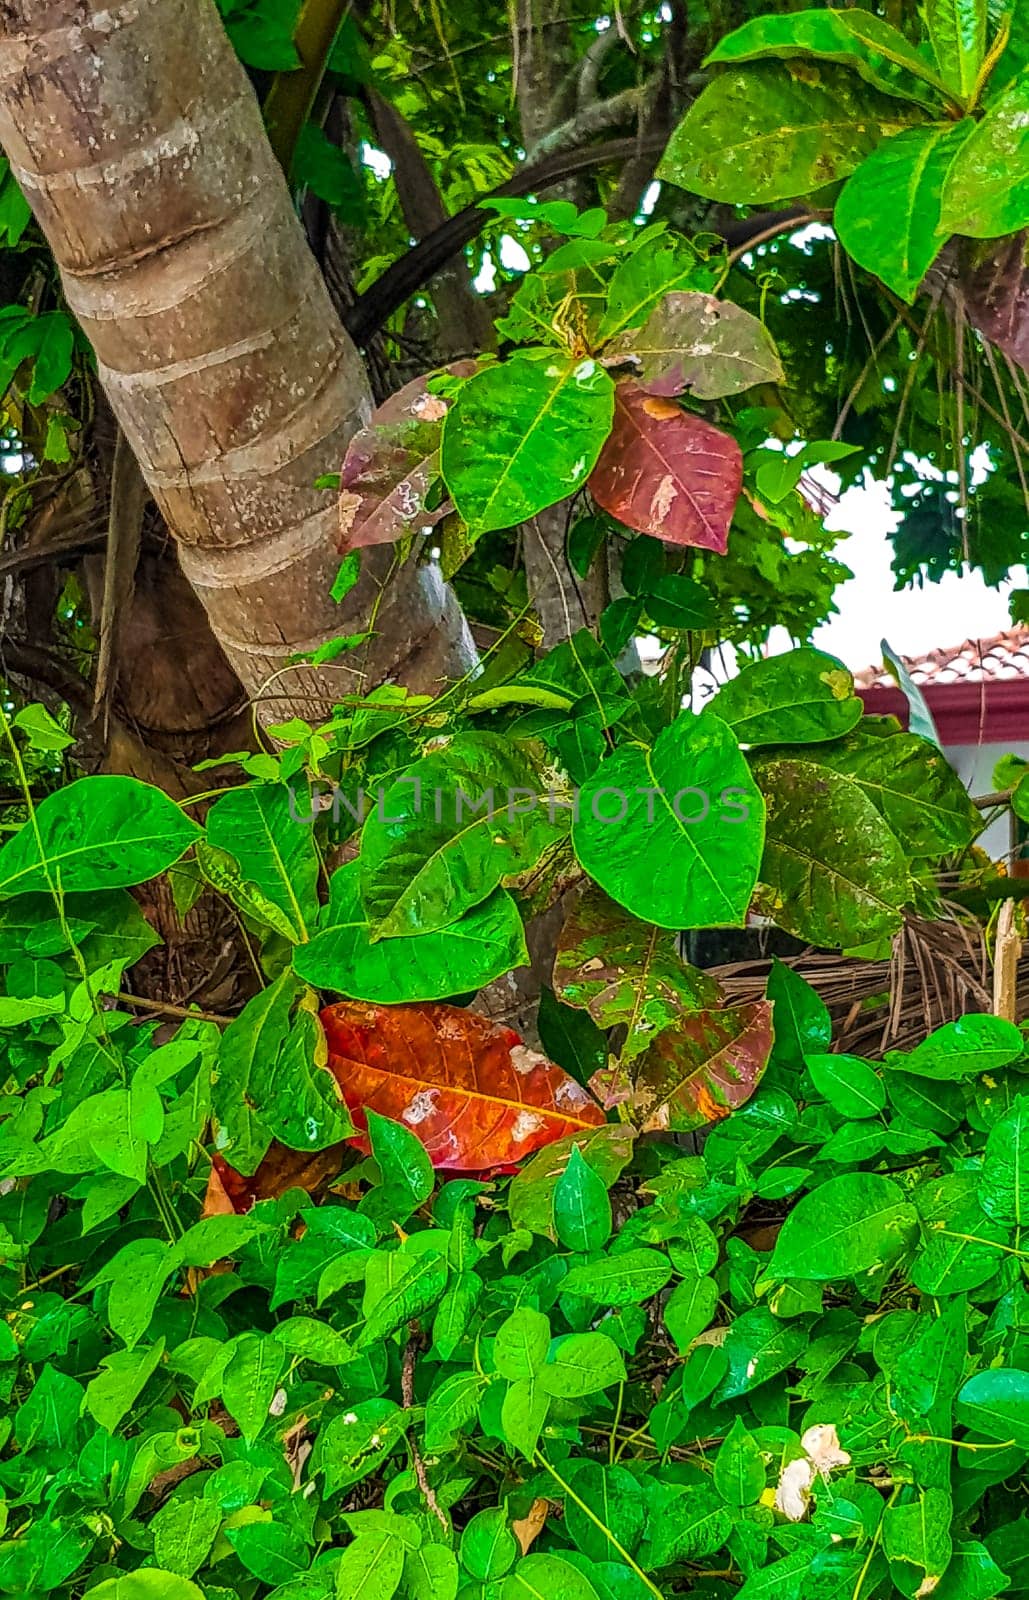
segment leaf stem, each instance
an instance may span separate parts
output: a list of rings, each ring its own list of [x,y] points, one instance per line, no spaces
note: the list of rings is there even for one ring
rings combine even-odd
[[[540,1452],[536,1451],[533,1458],[534,1462],[548,1472],[562,1491],[604,1535],[618,1554],[657,1600],[664,1600],[664,1597],[607,1526],[577,1494]]]

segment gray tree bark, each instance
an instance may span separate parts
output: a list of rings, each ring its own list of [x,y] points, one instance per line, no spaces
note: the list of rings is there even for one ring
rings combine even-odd
[[[410,564],[391,581],[377,619],[378,636],[363,659],[320,671],[287,661],[342,633],[359,631],[390,566],[392,551],[372,552],[359,585],[340,607],[328,595],[337,563],[335,498],[313,487],[318,476],[338,469],[347,441],[369,413],[369,392],[358,352],[339,321],[302,233],[247,77],[232,51],[211,0],[7,0],[0,8],[0,141],[57,259],[67,300],[97,354],[99,378],[178,546],[183,572],[202,601],[217,637],[245,687],[268,718],[318,713],[361,685],[394,677],[424,691],[468,666],[471,645],[459,609],[433,569]]]

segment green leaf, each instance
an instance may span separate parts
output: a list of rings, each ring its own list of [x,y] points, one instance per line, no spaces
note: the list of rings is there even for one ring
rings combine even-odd
[[[942,80],[953,95],[965,105],[972,102],[985,56],[988,8],[985,0],[925,0],[923,15]]]
[[[272,1521],[260,1522],[255,1521],[226,1530],[226,1536],[247,1571],[267,1584],[283,1585],[307,1570],[309,1562],[307,1546],[299,1533],[281,1523]]]
[[[572,1267],[563,1282],[562,1291],[610,1307],[637,1303],[650,1298],[664,1287],[671,1275],[671,1264],[661,1252],[647,1248],[623,1250],[616,1256],[605,1257],[590,1263]]]
[[[941,223],[945,230],[977,238],[993,238],[1020,231],[1029,221],[1029,77],[1022,73],[987,111],[953,162],[944,188]]]
[[[998,1070],[1021,1056],[1024,1046],[1020,1030],[1012,1023],[993,1015],[972,1013],[964,1016],[935,1030],[904,1058],[896,1058],[896,1064],[909,1074],[941,1081],[957,1081]]]
[[[474,1372],[458,1372],[447,1378],[431,1392],[426,1404],[424,1430],[426,1450],[431,1452],[449,1448],[455,1435],[466,1426],[476,1414],[480,1399],[487,1384]]]
[[[993,1126],[987,1139],[979,1185],[979,1201],[987,1215],[995,1221],[1010,1223],[1021,1229],[1029,1220],[1029,1095],[1020,1095],[1010,1111]]]
[[[336,1569],[336,1593],[340,1600],[390,1600],[400,1585],[405,1561],[405,1546],[393,1533],[361,1533],[343,1552]]]
[[[220,1506],[209,1500],[195,1496],[189,1499],[172,1499],[159,1510],[150,1525],[154,1541],[154,1556],[160,1566],[185,1578],[190,1578],[206,1560],[224,1517]]]
[[[879,142],[917,121],[918,113],[860,84],[843,67],[825,66],[819,70],[817,83],[795,74],[785,65],[769,62],[722,73],[704,89],[674,133],[657,169],[657,177],[709,198],[728,203],[762,203],[808,195],[852,172]]]
[[[937,89],[944,87],[923,54],[896,28],[867,9],[855,6],[849,9],[803,10],[785,14],[764,14],[748,22],[721,39],[708,56],[705,64],[726,64],[772,57],[789,59],[800,57],[834,61],[848,66],[876,88],[904,99],[915,99],[933,109],[938,103],[933,95],[927,95],[922,83]]]
[[[881,1262],[888,1263],[901,1255],[913,1241],[916,1214],[896,1182],[874,1173],[853,1172],[832,1178],[801,1198],[786,1217],[777,1239],[769,1270],[779,1279],[797,1278],[810,1281],[829,1281],[856,1276]]]
[[[942,223],[943,189],[951,170],[976,126],[970,117],[955,125],[943,123],[909,130],[883,143],[867,157],[846,182],[834,209],[833,222],[836,233],[848,254],[911,305],[926,274],[952,230]]]
[[[147,1350],[115,1352],[101,1360],[99,1373],[86,1387],[85,1405],[98,1424],[112,1434],[138,1398],[148,1380],[160,1363],[164,1353],[165,1343],[163,1337]]]
[[[561,1004],[550,987],[544,986],[541,992],[537,1021],[542,1046],[547,1055],[584,1085],[594,1073],[605,1065],[607,1060],[607,1037],[590,1015],[569,1005]]]
[[[523,1378],[510,1383],[503,1400],[501,1410],[501,1424],[504,1436],[511,1445],[529,1460],[533,1458],[550,1406],[550,1398],[535,1378]]]
[[[316,122],[306,121],[300,130],[294,148],[290,174],[294,184],[303,185],[350,223],[362,221],[366,210],[362,180],[344,148],[329,138]]]
[[[609,1336],[598,1331],[569,1335],[559,1343],[551,1361],[542,1368],[536,1376],[540,1387],[546,1395],[564,1399],[577,1398],[596,1393],[625,1379],[625,1366],[622,1354]]]
[[[732,1322],[722,1347],[728,1362],[728,1369],[713,1397],[718,1401],[734,1399],[753,1390],[793,1365],[809,1343],[805,1330],[796,1323],[780,1320],[763,1305],[742,1313]]]
[[[312,827],[300,820],[310,815],[309,797],[296,793],[283,784],[260,784],[230,791],[214,803],[208,815],[206,831],[210,844],[234,857],[246,886],[255,886],[261,897],[277,908],[294,943],[307,938],[314,926],[318,909],[316,889],[319,865]]]
[[[974,1540],[955,1540],[952,1557],[946,1571],[933,1592],[933,1600],[990,1600],[1007,1590],[1008,1578],[997,1565],[984,1545]]]
[[[934,1591],[950,1560],[952,1549],[950,1530],[952,1507],[949,1493],[940,1487],[918,1490],[915,1499],[887,1506],[883,1515],[883,1546],[895,1579],[904,1592],[930,1594]],[[913,1576],[903,1570],[912,1566],[916,1569]]]
[[[882,1080],[870,1065],[859,1057],[843,1054],[811,1054],[806,1059],[807,1069],[817,1090],[842,1116],[853,1119],[874,1117],[886,1107],[886,1090]]]
[[[715,714],[728,724],[741,744],[751,746],[775,744],[804,744],[836,739],[846,734],[861,720],[863,704],[853,691],[853,677],[839,660],[807,646],[751,663],[719,690],[712,703]]]
[[[717,1551],[729,1536],[733,1522],[732,1514],[713,1487],[706,1482],[674,1487],[672,1492],[662,1497],[653,1507],[649,1520],[648,1537],[641,1558],[648,1569],[660,1568],[682,1561],[699,1561]]]
[[[978,1174],[966,1171],[943,1174],[926,1180],[913,1191],[912,1198],[922,1223],[923,1243],[911,1267],[912,1280],[919,1289],[934,1296],[961,1293],[977,1288],[994,1276],[1003,1256],[996,1246],[1006,1243],[1009,1228],[990,1219],[982,1209],[977,1194]]]
[[[608,1562],[619,1558],[613,1540],[632,1555],[640,1543],[646,1520],[645,1488],[626,1468],[619,1466],[603,1466],[593,1460],[578,1463],[570,1482],[576,1498],[566,1497],[564,1507],[565,1528],[579,1550],[592,1562]],[[587,1506],[602,1526],[587,1515],[579,1501]]]
[[[461,1564],[472,1578],[485,1583],[494,1581],[504,1576],[514,1564],[519,1552],[518,1542],[510,1528],[506,1511],[500,1506],[486,1509],[475,1514],[466,1525],[461,1536],[459,1551]]]
[[[221,1393],[226,1408],[238,1425],[245,1440],[250,1444],[254,1442],[268,1418],[269,1409],[285,1364],[285,1351],[274,1337],[255,1333],[241,1335],[224,1370]]]
[[[595,1129],[565,1136],[542,1149],[523,1166],[512,1182],[508,1200],[511,1225],[557,1240],[553,1212],[553,1200],[556,1184],[567,1163],[572,1149],[577,1147],[608,1188],[631,1161],[636,1131],[624,1125],[609,1124]]]
[[[380,1172],[380,1186],[364,1198],[361,1209],[384,1227],[402,1224],[431,1195],[434,1185],[433,1167],[424,1146],[408,1128],[369,1109],[366,1114],[371,1150]]]
[[[832,1026],[830,1013],[818,993],[792,968],[774,956],[767,986],[767,997],[773,1003],[774,1041],[772,1058],[794,1072],[802,1071],[808,1053],[824,1052],[832,1041]]]
[[[644,598],[645,610],[656,627],[685,631],[706,629],[716,623],[716,604],[712,595],[698,583],[682,575],[672,574],[656,579],[650,586]],[[657,542],[645,537],[642,541],[651,544]]]
[[[413,1256],[402,1276],[377,1302],[371,1310],[366,1309],[366,1319],[357,1337],[356,1349],[365,1350],[380,1344],[400,1327],[425,1313],[437,1302],[446,1287],[448,1268],[445,1256],[426,1250]]]
[[[160,1240],[144,1238],[132,1240],[121,1248],[90,1281],[90,1289],[105,1283],[111,1284],[108,1300],[107,1315],[111,1328],[131,1350],[149,1326],[166,1279],[175,1268],[174,1248]]]
[[[694,1341],[710,1324],[718,1302],[718,1288],[713,1278],[696,1273],[684,1277],[675,1288],[665,1304],[662,1313],[665,1325],[680,1354],[685,1356]]]
[[[190,1581],[170,1572],[153,1568],[142,1568],[136,1571],[102,1581],[91,1589],[90,1593],[98,1600],[205,1600],[200,1588]]]
[[[713,1474],[714,1485],[724,1500],[730,1505],[741,1507],[755,1503],[760,1498],[765,1486],[765,1465],[760,1446],[741,1418],[737,1417],[722,1444],[715,1459]]]
[[[597,459],[612,424],[614,385],[606,370],[591,358],[569,357],[551,351],[518,356],[480,372],[462,386],[444,421],[441,451],[442,473],[457,509],[473,534],[514,526],[582,488]]]
[[[982,826],[982,820],[958,776],[939,747],[916,734],[900,732],[884,737],[857,728],[843,743],[805,753],[808,759],[823,763],[851,780],[864,792],[911,856],[935,856],[965,849]]]
[[[13,726],[25,734],[30,745],[35,749],[43,751],[61,751],[75,744],[75,737],[61,727],[45,706],[37,702],[24,707],[10,719]]]
[[[546,1362],[551,1340],[550,1320],[542,1313],[528,1306],[520,1306],[503,1322],[497,1332],[494,1348],[494,1362],[498,1373],[505,1378],[514,1381],[534,1378]]]
[[[763,835],[764,807],[732,731],[714,714],[683,712],[660,734],[652,747],[625,744],[614,752],[582,788],[571,838],[580,864],[619,904],[653,924],[676,929],[742,925],[756,880]],[[663,862],[662,874],[655,880],[653,861]]]
[[[901,925],[900,909],[910,896],[909,869],[900,845],[866,796],[844,778],[807,760],[765,757],[754,765],[767,805],[766,835],[757,906],[794,936],[828,948],[853,947],[892,935]]]
[[[48,891],[54,883],[69,892],[105,890],[136,885],[162,873],[177,860],[200,835],[200,830],[161,790],[129,777],[103,775],[76,780],[41,800],[34,813],[43,857],[35,828],[27,824],[0,851],[0,900],[21,894]]]
[[[500,1591],[499,1600],[600,1600],[600,1594],[586,1576],[569,1562],[556,1555],[545,1553],[532,1553],[522,1559],[514,1571],[507,1576]]]
[[[404,1589],[410,1600],[455,1600],[460,1582],[457,1559],[451,1550],[441,1545],[423,1545],[419,1550],[406,1552],[403,1577]]]
[[[586,1162],[577,1146],[573,1146],[568,1161],[555,1186],[554,1193],[554,1221],[559,1243],[572,1252],[587,1254],[600,1250],[610,1237],[612,1226],[612,1212],[606,1186],[593,1168]]]
[[[545,849],[564,836],[557,814],[552,819],[542,801],[543,780],[516,744],[497,734],[467,733],[456,735],[445,748],[422,759],[390,788],[364,826],[360,860],[361,895],[367,917],[377,936],[420,935],[446,928],[493,893],[503,879],[533,867]]]
[[[607,307],[599,329],[599,339],[604,342],[625,330],[643,325],[667,293],[674,291],[706,289],[710,286],[709,271],[698,254],[684,237],[667,237],[642,242],[615,270],[609,286]]]
[[[293,965],[298,974],[317,987],[333,990],[354,999],[389,1004],[443,999],[481,987],[512,969],[528,963],[523,922],[513,898],[500,888],[445,928],[415,936],[402,935],[372,943],[370,926],[359,900],[360,863],[355,860],[336,870],[330,884],[331,902],[323,916],[323,928],[309,943],[294,950]]]

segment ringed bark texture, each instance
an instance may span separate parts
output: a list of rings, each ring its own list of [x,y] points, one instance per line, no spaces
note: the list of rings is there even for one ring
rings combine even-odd
[[[0,141],[57,259],[69,304],[97,352],[100,379],[179,547],[181,564],[243,684],[274,719],[293,710],[316,711],[360,685],[352,669],[283,668],[289,656],[361,627],[392,554],[373,552],[360,584],[340,607],[328,595],[337,563],[335,498],[313,487],[318,475],[338,470],[347,441],[371,409],[363,365],[329,300],[267,139],[255,95],[209,0],[5,0],[0,6]],[[393,676],[424,690],[464,667],[467,633],[457,607],[432,569],[410,567],[392,583],[376,620],[379,636],[360,665],[371,683]]]

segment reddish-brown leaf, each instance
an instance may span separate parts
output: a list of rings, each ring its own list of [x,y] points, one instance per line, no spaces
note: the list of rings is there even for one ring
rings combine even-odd
[[[205,1217],[233,1212],[240,1214],[247,1213],[258,1200],[275,1199],[297,1187],[310,1193],[339,1172],[348,1146],[342,1143],[316,1152],[295,1151],[274,1140],[254,1173],[248,1177],[239,1173],[215,1153],[201,1217]]]
[[[638,1063],[631,1095],[633,1117],[642,1131],[688,1132],[724,1118],[750,1099],[765,1069],[773,1041],[771,1003],[765,1000],[735,1007],[684,1014],[675,1026],[664,1031]],[[625,1102],[625,1070],[616,1067],[595,1073],[590,1085],[605,1105]]]
[[[720,301],[713,295],[696,291],[671,291],[658,303],[643,327],[622,333],[609,348],[608,355],[635,362],[634,376],[640,387],[652,395],[672,396],[688,392],[698,399],[709,400],[741,392],[759,383],[783,381],[783,374],[774,343],[760,320],[731,301]]]
[[[725,554],[729,529],[742,481],[742,453],[737,442],[719,429],[664,398],[648,394],[630,379],[616,387],[613,427],[588,482],[594,501],[619,521],[640,532],[677,544],[695,546]]]
[[[329,1063],[357,1126],[363,1130],[368,1108],[404,1124],[422,1141],[435,1167],[476,1172],[519,1161],[562,1136],[605,1122],[604,1115],[585,1089],[547,1058],[528,1048],[514,1031],[477,1014],[443,1004],[380,1006],[344,1001],[321,1013],[329,1048]]]
[[[341,551],[397,541],[406,535],[434,526],[451,507],[445,496],[431,510],[426,503],[428,493],[439,474],[439,450],[442,422],[448,408],[447,400],[428,391],[429,374],[409,383],[377,409],[368,425],[351,440],[341,467],[339,505]],[[469,376],[477,369],[474,360],[455,363],[447,370],[457,377]]]

